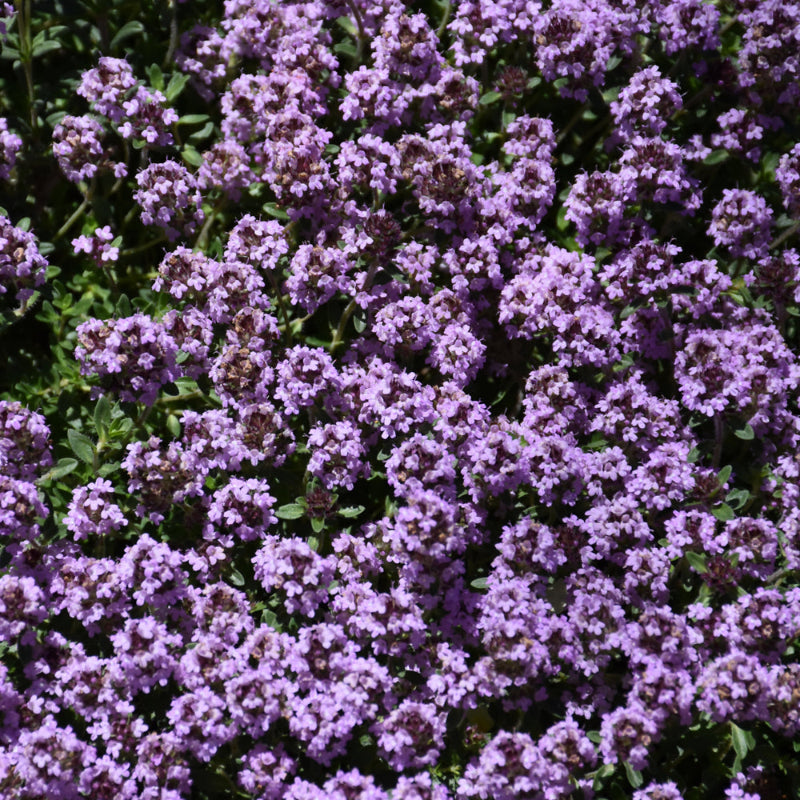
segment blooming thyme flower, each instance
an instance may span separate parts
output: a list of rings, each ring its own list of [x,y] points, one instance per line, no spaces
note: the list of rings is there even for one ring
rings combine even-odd
[[[793,217],[797,217],[800,212],[800,143],[793,147],[791,151],[781,156],[776,171],[776,178],[780,187],[783,198],[783,204],[789,214]]]
[[[610,104],[611,112],[618,127],[618,133],[626,138],[631,136],[634,130],[659,136],[666,126],[670,116],[683,107],[677,84],[667,78],[663,78],[657,65],[639,70],[631,79],[627,86],[622,89],[618,98]]]
[[[32,481],[52,464],[50,437],[50,430],[44,417],[40,414],[29,410],[16,401],[0,401],[0,470],[4,475],[28,481]]]
[[[87,99],[94,107],[97,112],[107,117],[113,122],[119,122],[124,115],[123,104],[129,93],[137,84],[132,69],[126,60],[108,57],[101,57],[98,62],[98,66],[83,73],[81,77],[81,82],[76,91],[81,96]]]
[[[134,199],[141,209],[141,220],[146,225],[157,225],[164,229],[169,240],[173,241],[182,235],[190,235],[196,231],[197,225],[203,221],[204,214],[201,208],[202,197],[198,189],[195,177],[183,166],[176,161],[168,160],[160,163],[152,164],[139,172],[136,177],[139,188],[134,194]]]
[[[109,262],[117,262],[119,255],[119,247],[112,245],[114,236],[109,226],[104,226],[95,230],[91,236],[82,235],[71,241],[75,254],[82,252],[90,255],[98,266],[102,266]]]
[[[231,200],[238,201],[242,195],[240,190],[253,182],[255,177],[250,166],[250,158],[244,147],[236,141],[225,140],[214,145],[203,154],[203,160],[198,170],[198,187],[205,191],[212,188],[218,188],[225,192]]]
[[[118,530],[128,522],[117,505],[105,497],[113,492],[113,487],[110,481],[99,478],[86,486],[78,487],[73,493],[68,512],[63,523],[73,534],[76,541],[94,535],[103,536]]]
[[[773,215],[764,198],[749,190],[725,189],[721,199],[712,211],[712,220],[708,230],[716,245],[725,245],[734,257],[757,258],[765,256],[770,236],[770,228]]]
[[[9,132],[6,118],[0,118],[0,180],[8,180],[12,170],[16,162],[17,155],[21,148],[23,143],[21,138],[15,134]]]
[[[84,374],[96,374],[104,387],[111,391],[119,393],[120,399],[141,402],[152,406],[161,387],[171,382],[181,374],[176,362],[177,345],[164,329],[163,324],[141,313],[137,313],[130,317],[103,321],[96,319],[82,323],[78,328],[78,346],[75,353]]]
[[[231,531],[240,539],[244,541],[263,538],[268,527],[278,521],[272,509],[276,501],[269,492],[269,487],[266,481],[255,479],[243,479],[234,477],[223,487],[214,493],[208,512],[208,519],[221,531]]]
[[[0,303],[7,307],[11,303],[18,304],[26,302],[33,294],[34,289],[45,283],[45,272],[49,262],[39,251],[36,239],[30,232],[14,226],[8,218],[0,215]]]

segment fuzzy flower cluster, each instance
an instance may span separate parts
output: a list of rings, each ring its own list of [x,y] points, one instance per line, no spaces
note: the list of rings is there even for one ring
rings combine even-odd
[[[77,91],[94,116],[65,116],[54,130],[53,162],[70,182],[110,183],[134,204],[72,245],[101,266],[127,266],[112,237],[140,216],[167,249],[143,247],[137,310],[90,317],[65,333],[97,407],[74,409],[70,392],[47,419],[35,401],[0,400],[0,797],[41,798],[320,800],[552,800],[600,797],[773,799],[793,796],[800,693],[800,458],[800,266],[794,222],[800,207],[800,145],[795,141],[800,2],[454,0],[445,7],[396,2],[225,0],[220,20],[188,20],[187,6],[176,4],[175,63],[215,120],[199,154],[172,142],[177,109],[135,78],[133,61],[104,56],[83,74]],[[31,233],[0,219],[0,294],[19,305],[43,282],[46,263]],[[113,162],[113,138],[146,151],[135,177]]]

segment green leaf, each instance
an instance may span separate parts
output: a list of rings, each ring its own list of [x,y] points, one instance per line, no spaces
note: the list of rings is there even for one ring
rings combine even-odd
[[[291,504],[286,504],[278,508],[275,513],[279,519],[290,520],[301,518],[305,515],[305,508],[301,505],[297,503],[289,503]]]
[[[203,161],[201,154],[191,145],[185,145],[181,153],[183,160],[191,166],[198,167],[202,165]]]
[[[92,441],[85,435],[74,429],[67,430],[67,437],[72,450],[79,459],[90,465],[94,463],[95,450]]]
[[[108,427],[111,421],[111,405],[107,395],[102,395],[98,400],[95,406],[93,417],[95,428],[99,437],[103,438],[108,431]]]
[[[354,37],[357,37],[358,33],[358,29],[349,16],[342,16],[335,20],[336,24],[340,26],[345,32]]]
[[[166,426],[168,430],[176,439],[181,437],[181,426],[177,416],[173,414],[169,414],[166,421]]]
[[[737,511],[743,507],[748,502],[752,496],[750,491],[746,489],[735,489],[728,493],[725,499],[727,503],[731,505]]]
[[[209,114],[188,114],[179,118],[177,125],[190,125],[204,123],[209,120]]]
[[[629,762],[625,762],[624,765],[627,777],[630,783],[633,788],[639,788],[643,783],[643,778],[642,773],[632,767]]]
[[[54,480],[65,476],[75,470],[78,465],[77,460],[72,458],[60,458],[56,465],[47,472],[44,478]]]
[[[158,64],[151,64],[146,70],[150,83],[152,88],[158,91],[163,91],[165,86],[163,74]]]
[[[357,59],[358,53],[357,48],[352,44],[348,42],[342,42],[337,44],[333,47],[334,52],[343,54],[353,59]]]
[[[489,91],[482,95],[479,100],[479,105],[488,105],[492,104],[498,100],[502,98],[502,94],[496,91]]]
[[[734,722],[730,722],[732,745],[739,759],[744,760],[754,743],[752,740],[752,735],[737,726]]]
[[[279,622],[278,618],[274,611],[270,609],[264,609],[261,616],[262,622],[280,633],[282,631],[282,627]]]
[[[715,165],[720,163],[728,159],[729,155],[726,150],[715,150],[706,157],[703,161],[704,164],[709,165]]]
[[[735,514],[732,508],[727,503],[723,503],[713,509],[712,510],[712,514],[719,520],[724,522],[729,521],[735,518]]]
[[[725,485],[729,478],[732,472],[732,465],[727,465],[721,469],[717,477],[719,486],[721,487]]]
[[[123,318],[130,317],[133,313],[131,302],[126,294],[121,294],[115,307],[115,316],[118,318]]]
[[[101,465],[96,474],[100,477],[107,477],[117,472],[121,467],[121,462],[117,461],[113,462],[108,462]]]
[[[46,40],[34,46],[32,50],[32,56],[35,58],[41,57],[47,53],[52,51],[61,49],[62,45],[58,41],[50,40]]]
[[[358,516],[365,510],[364,506],[359,505],[359,506],[346,507],[339,509],[337,513],[341,516],[347,518],[354,518]]]
[[[110,42],[110,47],[112,50],[116,49],[120,43],[129,37],[143,33],[145,30],[145,26],[139,20],[132,20],[123,25],[117,32]]]
[[[316,533],[321,533],[325,526],[325,519],[322,517],[314,517],[310,519],[312,530]]]
[[[181,93],[185,87],[189,79],[189,75],[177,72],[173,73],[166,88],[165,95],[168,102],[173,102]]]
[[[245,579],[243,575],[233,566],[230,571],[229,579],[232,585],[237,586],[243,586],[245,583]]]
[[[735,431],[735,436],[740,439],[748,441],[754,439],[754,431],[751,425],[748,422],[745,427],[739,430]]]
[[[706,556],[693,552],[688,552],[684,555],[691,567],[697,572],[702,574],[707,572],[706,560]]]
[[[476,589],[481,590],[486,589],[488,580],[488,577],[482,577],[471,581],[470,586]]]
[[[290,220],[289,216],[284,210],[279,208],[275,203],[267,203],[262,206],[262,210],[268,215],[281,220]]]

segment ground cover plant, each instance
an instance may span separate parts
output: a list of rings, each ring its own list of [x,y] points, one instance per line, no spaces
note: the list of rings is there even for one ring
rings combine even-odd
[[[0,606],[0,796],[12,799],[492,800],[578,798],[653,800],[772,800],[798,796],[800,570],[800,361],[800,118],[800,1],[499,0],[342,2],[21,0],[0,5]]]

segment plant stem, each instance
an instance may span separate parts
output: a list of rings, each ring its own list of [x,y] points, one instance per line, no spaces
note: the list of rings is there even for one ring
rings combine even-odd
[[[58,240],[67,233],[67,232],[72,226],[82,215],[91,201],[88,193],[82,202],[69,218],[56,233],[53,238],[54,242]]]
[[[784,231],[769,244],[769,249],[771,250],[777,247],[794,234],[800,227],[800,220],[794,222],[791,226]]]

